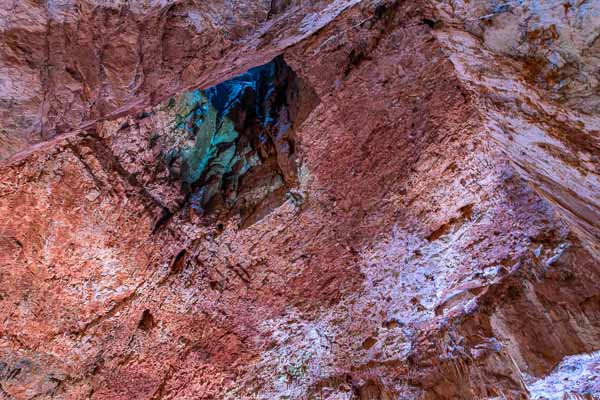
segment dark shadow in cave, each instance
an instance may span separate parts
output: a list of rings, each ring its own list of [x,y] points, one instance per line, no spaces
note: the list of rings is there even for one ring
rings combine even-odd
[[[243,74],[205,90],[193,90],[170,102],[170,107],[176,107],[176,128],[193,141],[193,145],[174,147],[164,156],[172,177],[182,181],[182,189],[186,195],[186,206],[208,220],[239,213],[243,226],[248,226],[261,218],[284,201],[286,193],[297,184],[298,156],[296,130],[320,101],[317,96],[279,56],[267,64],[253,68]]]

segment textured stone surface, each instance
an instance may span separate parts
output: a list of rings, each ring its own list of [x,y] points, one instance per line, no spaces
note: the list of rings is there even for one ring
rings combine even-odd
[[[583,392],[590,397],[600,397],[600,383],[598,380],[598,371],[600,367],[598,352],[587,355],[579,355],[567,357],[546,377],[538,380],[534,380],[530,385],[531,394],[533,399],[544,399],[563,398],[564,394],[572,395],[574,397],[578,394]]]
[[[105,42],[114,47],[101,62],[101,79],[82,79],[94,95],[66,104],[64,94],[76,92],[54,74],[40,88],[28,84],[21,100],[6,104],[4,155],[25,149],[0,165],[0,309],[0,399],[432,399],[555,398],[598,395],[597,351],[600,347],[600,283],[597,99],[594,56],[595,3],[580,1],[570,7],[532,0],[503,5],[496,2],[303,2],[141,3],[92,5],[81,2],[16,3],[7,8],[2,40],[12,52],[33,32],[49,32],[72,43],[51,56],[84,64],[84,52]],[[278,95],[261,95],[252,73],[220,85],[242,87],[232,107],[222,107],[210,86],[278,56],[279,74],[264,66],[266,82]],[[546,81],[547,60],[572,48],[576,67],[564,71],[568,84]],[[84,128],[31,147],[41,136],[25,134],[14,120],[29,118],[49,124],[48,137],[94,121]],[[5,83],[45,66],[32,61],[30,70],[15,61],[1,76]],[[127,42],[144,44],[138,52],[117,51],[119,42],[102,33],[115,31]],[[30,106],[45,86],[52,112]],[[143,70],[140,86],[126,90],[134,70]],[[206,204],[196,198],[205,186],[216,193]],[[81,22],[77,42],[67,28]],[[256,160],[245,168],[232,167],[241,159]],[[25,33],[13,36],[26,19],[30,21]],[[218,125],[220,113],[229,115],[227,125]],[[202,64],[211,51],[224,54]],[[531,34],[539,24],[550,34]],[[67,65],[54,60],[49,70]],[[130,17],[136,24],[116,24]]]
[[[485,2],[455,2],[452,13],[445,3],[438,4],[444,27],[436,31],[436,35],[445,46],[459,77],[478,99],[479,106],[492,138],[500,143],[522,176],[529,180],[539,193],[556,205],[596,254],[599,250],[600,226],[597,219],[600,214],[600,108],[600,62],[600,4],[592,1],[537,1],[531,0],[505,3]]]
[[[6,158],[31,144],[90,125],[96,121],[136,112],[186,88],[211,86],[257,65],[264,64],[285,48],[313,34],[358,0],[316,1],[211,1],[113,0],[97,2],[86,0],[33,1],[8,0],[0,4],[0,72],[2,76],[0,87],[0,158]]]

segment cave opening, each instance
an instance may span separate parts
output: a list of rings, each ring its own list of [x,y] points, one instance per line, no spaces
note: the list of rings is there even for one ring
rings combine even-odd
[[[251,69],[240,75],[204,90],[198,89],[184,93],[169,100],[168,106],[174,113],[174,130],[185,139],[165,152],[164,158],[172,178],[181,181],[181,188],[185,195],[185,205],[196,214],[205,217],[219,217],[239,213],[243,225],[249,226],[285,200],[285,196],[298,182],[298,145],[296,133],[302,123],[319,102],[317,95],[285,62],[281,55],[268,63]]]

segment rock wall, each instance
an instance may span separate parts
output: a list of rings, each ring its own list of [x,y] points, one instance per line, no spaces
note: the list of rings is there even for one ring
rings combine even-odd
[[[22,101],[7,103],[5,154],[0,173],[0,304],[5,313],[0,326],[0,399],[458,399],[599,397],[600,304],[598,147],[593,34],[597,20],[594,3],[579,1],[568,7],[533,0],[512,3],[415,1],[223,3],[121,3],[18,2],[7,8],[2,41],[10,51],[25,51],[27,40],[7,28],[41,13],[39,30],[73,40],[61,56],[70,61],[31,62],[31,70],[88,62],[70,55],[102,42],[119,47],[110,29],[142,46],[138,52],[106,50],[99,80],[80,79],[94,95],[67,104],[60,93],[73,92],[56,74],[44,81],[45,90],[29,85],[33,97],[46,93],[44,104],[60,104],[68,113]],[[566,84],[547,80],[553,69],[545,62],[575,47],[576,66],[557,73]],[[30,72],[14,60],[10,72],[1,71],[6,83]],[[38,133],[29,135],[15,121],[28,118]],[[58,25],[77,26],[83,42]],[[139,85],[119,92],[131,82],[134,67]],[[211,51],[224,53],[210,62],[201,62]],[[125,18],[134,18],[136,24],[113,25]],[[45,131],[31,122],[40,120],[49,130]],[[38,29],[30,22],[27,36]],[[149,45],[156,36],[162,45]]]
[[[461,80],[475,95],[491,137],[500,144],[521,175],[533,185],[536,191],[555,205],[596,255],[600,236],[598,220],[600,213],[599,179],[600,153],[600,70],[598,60],[600,56],[600,3],[587,1],[525,1],[501,3],[489,2],[470,3],[452,2],[453,8],[442,2],[437,5],[442,28],[436,30],[436,37],[443,42]]]
[[[252,67],[266,63],[286,48],[316,32],[358,0],[302,2],[298,1],[211,1],[209,5],[193,0],[144,0],[122,1],[65,0],[41,2],[33,0],[9,0],[0,5],[0,72],[2,76],[0,111],[0,158],[7,158],[35,143],[91,126],[96,122],[138,112],[188,88],[206,88],[239,74]]]

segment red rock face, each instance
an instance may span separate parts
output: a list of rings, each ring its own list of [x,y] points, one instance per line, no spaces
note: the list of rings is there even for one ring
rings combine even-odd
[[[3,76],[0,135],[0,158],[7,158],[35,143],[91,126],[97,121],[135,113],[187,88],[211,86],[255,66],[266,62],[288,47],[308,37],[358,1],[322,1],[306,4],[260,0],[249,2],[216,1],[208,5],[191,0],[177,1],[137,0],[125,3],[118,1],[93,2],[76,0],[42,2],[30,1],[10,1],[0,6],[0,35],[3,45],[0,51],[0,70]]]
[[[456,3],[450,12],[444,2],[334,2],[304,4],[300,2],[108,4],[51,2],[44,6],[26,2],[4,7],[2,75],[6,83],[4,92],[22,96],[3,103],[2,163],[0,170],[0,307],[4,312],[0,327],[0,399],[457,399],[597,397],[600,393],[597,364],[600,342],[600,291],[597,138],[594,93],[577,102],[572,86],[564,92],[533,79],[521,61],[505,53],[509,29],[503,13],[489,15],[492,5]],[[246,203],[220,203],[203,214],[193,211],[190,190],[169,165],[168,151],[194,142],[177,124],[177,107],[183,88],[205,88],[280,55],[296,77],[285,93],[289,125],[284,149],[274,136],[272,150],[257,151],[260,161],[241,176],[236,192]],[[563,72],[590,78],[590,46],[577,70]],[[515,4],[514,15],[538,13],[542,21],[554,13]],[[560,54],[561,40],[545,43]]]

